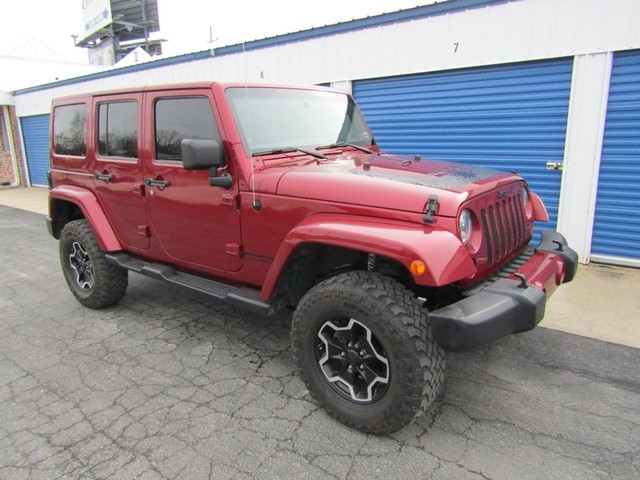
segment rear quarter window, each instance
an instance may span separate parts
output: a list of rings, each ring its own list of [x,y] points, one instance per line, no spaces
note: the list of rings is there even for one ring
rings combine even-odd
[[[84,103],[83,104],[67,105],[55,107],[53,117],[53,134],[54,152],[59,155],[63,155],[84,157],[86,154],[86,135],[87,107]]]

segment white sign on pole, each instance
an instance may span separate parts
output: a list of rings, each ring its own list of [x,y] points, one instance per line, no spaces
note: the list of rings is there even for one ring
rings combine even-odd
[[[92,65],[105,66],[110,66],[116,64],[115,49],[113,38],[104,38],[97,47],[88,50],[89,63]]]
[[[112,23],[112,16],[110,0],[81,0],[83,18],[84,30],[83,40]]]

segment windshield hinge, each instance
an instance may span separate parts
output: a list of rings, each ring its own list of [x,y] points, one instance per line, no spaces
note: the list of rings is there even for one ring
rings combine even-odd
[[[150,238],[151,236],[151,232],[149,226],[145,225],[138,225],[137,228],[137,234],[141,236],[146,238]]]
[[[439,206],[438,199],[438,195],[430,195],[428,201],[425,212],[425,216],[423,218],[423,222],[427,224],[431,224],[435,223],[434,215],[437,214]]]
[[[223,194],[222,197],[222,205],[232,207],[236,209],[239,209],[240,205],[239,196],[235,194]]]
[[[236,258],[242,258],[242,248],[240,244],[236,243],[228,243],[226,244],[225,245],[225,252],[229,255]]]

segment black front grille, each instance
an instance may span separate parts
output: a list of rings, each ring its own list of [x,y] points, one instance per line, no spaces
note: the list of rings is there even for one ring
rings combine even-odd
[[[482,209],[480,213],[488,264],[492,265],[499,262],[513,252],[524,243],[526,234],[525,225],[525,218],[523,206],[519,196],[514,196],[506,199],[500,200],[486,209]]]

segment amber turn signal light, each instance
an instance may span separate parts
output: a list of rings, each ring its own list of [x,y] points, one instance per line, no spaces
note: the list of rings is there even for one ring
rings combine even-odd
[[[420,260],[415,260],[411,262],[410,266],[410,270],[412,274],[417,276],[420,275],[424,274],[426,271],[426,266],[424,262]]]

